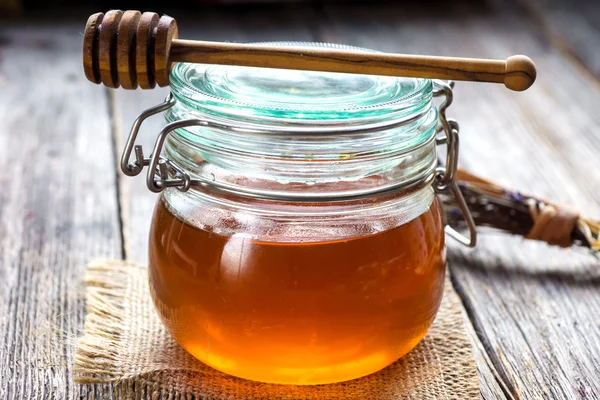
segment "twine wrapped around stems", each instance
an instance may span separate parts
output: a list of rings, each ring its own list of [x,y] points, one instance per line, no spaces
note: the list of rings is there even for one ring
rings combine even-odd
[[[596,251],[600,251],[600,222],[595,220],[583,217],[569,206],[556,204],[530,195],[525,195],[520,192],[507,189],[459,168],[457,175],[460,189],[468,205],[477,226],[482,226],[494,228],[530,239],[544,241],[552,245],[558,245],[562,247],[577,246],[584,246]],[[447,221],[454,226],[464,225],[461,213],[452,197],[443,195],[440,197],[445,213]]]

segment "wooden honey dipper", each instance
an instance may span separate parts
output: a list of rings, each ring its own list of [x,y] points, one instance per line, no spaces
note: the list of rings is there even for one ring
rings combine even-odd
[[[363,52],[328,48],[300,48],[289,46],[276,46],[179,40],[176,20],[150,12],[112,10],[106,13],[96,13],[89,18],[85,28],[83,48],[83,64],[86,77],[92,82],[114,88],[121,86],[126,89],[135,89],[139,86],[145,89],[169,85],[169,73],[173,62],[184,62],[304,70],[439,79],[502,83],[511,90],[522,91],[530,87],[536,79],[536,69],[532,59],[518,54],[503,60],[460,58]]]

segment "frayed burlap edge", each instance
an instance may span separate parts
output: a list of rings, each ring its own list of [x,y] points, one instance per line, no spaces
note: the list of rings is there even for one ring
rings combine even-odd
[[[97,261],[90,264],[86,275],[87,293],[87,313],[84,325],[84,335],[78,343],[77,350],[74,357],[74,366],[73,370],[75,382],[88,383],[102,383],[123,380],[130,377],[124,376],[114,369],[114,365],[118,362],[120,346],[123,342],[120,337],[125,333],[123,328],[126,323],[124,309],[129,282],[129,277],[134,269],[141,269],[142,267],[135,264],[117,260]]]
[[[360,379],[331,385],[305,386],[272,385],[243,380],[223,374],[199,362],[177,345],[165,331],[154,311],[148,288],[146,267],[134,263],[119,260],[115,261],[97,261],[90,264],[86,278],[88,312],[84,326],[84,335],[79,342],[75,355],[74,380],[78,383],[111,383],[110,388],[118,398],[138,399],[155,398],[182,399],[444,399],[474,399],[480,397],[478,376],[469,340],[466,335],[460,301],[448,281],[445,289],[443,302],[435,322],[425,339],[407,356],[382,371]]]

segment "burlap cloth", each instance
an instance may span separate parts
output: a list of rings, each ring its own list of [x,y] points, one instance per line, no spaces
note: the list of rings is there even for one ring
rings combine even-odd
[[[257,383],[225,375],[197,361],[176,343],[165,330],[154,310],[149,292],[146,267],[116,260],[91,263],[87,276],[87,301],[88,311],[84,328],[84,335],[79,342],[75,357],[74,380],[78,383],[110,383],[119,398],[212,399],[435,399],[464,399],[479,398],[479,382],[470,342],[466,335],[460,301],[448,281],[446,285],[443,301],[436,320],[425,338],[412,352],[384,370],[363,378],[338,384],[311,386],[294,386]]]

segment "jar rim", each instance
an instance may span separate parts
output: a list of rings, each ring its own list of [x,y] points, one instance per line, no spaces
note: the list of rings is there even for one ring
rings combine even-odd
[[[326,128],[334,126],[364,126],[375,125],[387,120],[402,120],[423,112],[430,106],[433,90],[432,80],[425,79],[292,70],[276,70],[264,68],[178,63],[171,72],[171,90],[178,102],[190,108],[192,113],[240,124],[253,124],[283,126],[308,126]],[[330,44],[299,42],[272,42],[267,44],[275,46],[281,45],[311,48],[320,47],[350,49],[356,51],[373,52],[367,49]]]

